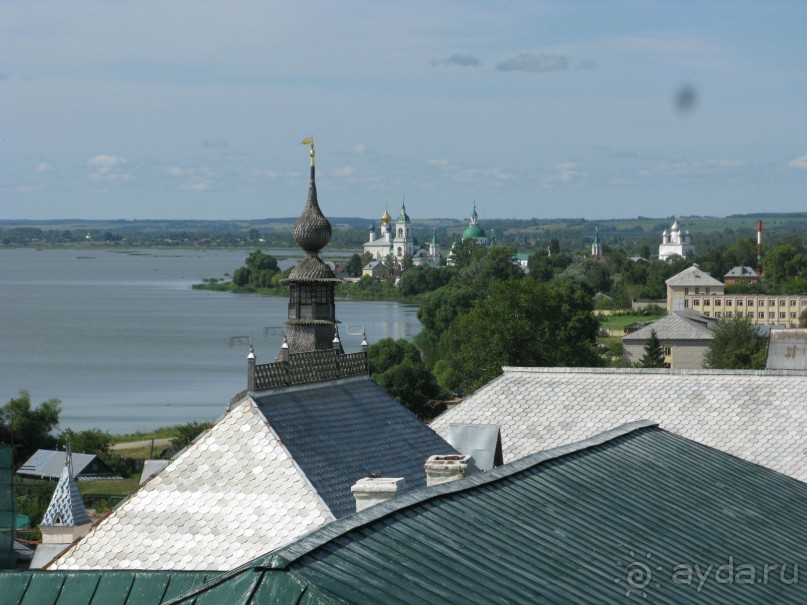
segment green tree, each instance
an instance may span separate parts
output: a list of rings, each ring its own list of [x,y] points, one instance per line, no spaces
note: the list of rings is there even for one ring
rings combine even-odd
[[[58,439],[51,433],[59,426],[60,400],[55,398],[45,401],[35,408],[31,406],[30,393],[26,390],[20,390],[17,397],[9,400],[0,410],[0,442],[13,443],[14,447],[15,465],[20,464],[26,460],[39,449],[53,449],[56,445]]]
[[[364,264],[362,262],[362,257],[358,254],[354,253],[349,260],[347,264],[347,272],[350,277],[361,277]]]
[[[176,428],[177,434],[171,441],[172,448],[183,448],[190,444],[196,437],[204,431],[212,427],[212,424],[208,422],[191,422],[174,427]]]
[[[428,400],[440,396],[440,389],[434,377],[424,364],[419,350],[411,343],[403,339],[384,338],[370,346],[368,352],[368,359],[370,367],[370,377],[377,385],[385,390],[421,419],[426,420],[431,416],[431,410],[427,404]]]
[[[470,312],[458,316],[453,320],[441,339],[440,348],[444,358],[451,364],[455,376],[462,376],[462,388],[467,393],[501,374],[501,367],[506,365],[525,366],[568,366],[572,367],[601,366],[603,362],[596,350],[597,319],[592,315],[592,299],[578,285],[569,282],[545,284],[526,279],[493,283],[489,297],[477,300]]]
[[[61,433],[58,439],[60,447],[70,446],[71,452],[94,454],[112,470],[122,475],[129,475],[129,470],[125,461],[110,448],[115,441],[113,436],[99,429],[91,429],[77,432],[68,428]]]
[[[453,272],[449,269],[437,267],[422,266],[413,268],[402,275],[399,286],[402,295],[409,297],[418,295],[433,291],[447,284],[453,276]]]
[[[799,328],[807,328],[807,309],[804,309],[799,316]]]
[[[704,357],[704,367],[711,369],[765,369],[767,361],[767,350],[768,340],[767,336],[760,334],[749,319],[738,316],[721,320],[715,329],[714,336]]]
[[[651,334],[644,348],[644,354],[636,366],[642,368],[665,368],[665,363],[664,352],[655,330],[651,328]]]

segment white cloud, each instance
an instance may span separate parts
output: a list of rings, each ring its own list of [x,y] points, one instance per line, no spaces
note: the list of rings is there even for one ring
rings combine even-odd
[[[356,169],[354,167],[346,166],[345,167],[339,168],[332,171],[331,174],[332,176],[341,177],[348,177],[352,176],[356,173]]]
[[[128,161],[124,158],[119,156],[105,155],[98,155],[89,159],[87,163],[88,166],[97,167],[116,167],[125,165]]]
[[[182,177],[186,176],[189,172],[187,169],[177,166],[167,167],[165,171],[168,175],[175,177]]]
[[[795,169],[807,170],[807,155],[803,155],[794,158],[788,162],[788,168]]]
[[[209,191],[212,187],[210,182],[204,179],[194,179],[189,182],[182,185],[182,189],[193,191]]]
[[[735,171],[746,166],[746,161],[737,159],[725,159],[721,160],[711,160],[695,162],[663,162],[656,165],[650,170],[655,173],[676,176],[703,175],[721,173]]]
[[[356,144],[352,149],[353,153],[360,155],[366,153],[367,149],[365,145],[363,144]]]
[[[39,173],[48,173],[54,171],[54,167],[50,164],[45,162],[40,162],[37,166],[36,171]]]

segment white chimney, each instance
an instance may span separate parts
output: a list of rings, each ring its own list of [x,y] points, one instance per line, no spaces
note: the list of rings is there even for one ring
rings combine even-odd
[[[436,485],[464,478],[469,474],[474,465],[473,457],[469,455],[434,455],[429,457],[425,464],[427,486]]]
[[[367,477],[361,479],[350,488],[356,501],[356,511],[358,512],[366,508],[393,498],[399,493],[403,491],[405,484],[405,478],[401,477],[397,478],[379,478]]]

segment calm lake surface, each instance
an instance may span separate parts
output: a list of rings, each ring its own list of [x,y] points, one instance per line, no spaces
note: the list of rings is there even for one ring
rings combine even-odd
[[[249,251],[209,250],[40,250],[27,248],[0,250],[0,403],[5,403],[21,389],[29,390],[34,404],[55,396],[63,401],[59,427],[76,429],[99,428],[116,434],[196,420],[218,419],[229,399],[246,386],[248,344],[233,344],[232,337],[252,335],[258,364],[273,361],[282,342],[282,328],[287,312],[287,298],[281,297],[194,291],[190,286],[207,277],[222,277],[242,265]],[[364,325],[370,344],[386,337],[412,339],[420,330],[416,306],[387,302],[341,302],[336,303],[343,345],[348,352],[359,351],[361,336],[348,334],[348,327]],[[263,250],[267,253],[288,256],[291,252]],[[280,266],[288,266],[296,261],[285,260]]]

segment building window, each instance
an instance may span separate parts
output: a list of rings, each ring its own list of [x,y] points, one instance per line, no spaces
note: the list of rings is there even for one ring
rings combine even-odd
[[[776,302],[774,299],[769,299],[768,304],[768,306],[772,307],[775,306]]]
[[[779,306],[786,306],[786,300],[782,299],[780,299],[779,302]]]
[[[664,347],[663,350],[664,355],[666,356],[670,356],[671,354],[671,347]]]
[[[720,312],[716,312],[715,315],[716,318],[718,318],[722,317],[722,313]]]
[[[786,318],[786,312],[780,312],[779,316],[781,320]]]
[[[398,230],[398,235],[399,237],[403,237],[403,230],[404,229],[400,228]]]
[[[797,313],[795,312],[791,312],[790,317],[791,315],[791,319],[796,319],[797,317]]]
[[[726,313],[726,317],[729,318],[730,318],[734,315],[733,314],[731,311],[727,311]]]
[[[775,319],[776,317],[776,313],[774,312],[769,312],[768,317],[769,315],[769,319]]]
[[[684,308],[689,308],[689,300],[685,299],[684,302]]]
[[[710,289],[708,286],[705,290],[705,292],[707,295],[710,294]]]
[[[807,299],[803,299],[805,300],[801,300],[801,306],[807,306]]]
[[[726,302],[726,306],[729,307],[733,306],[733,300],[731,299],[727,299]]]
[[[709,317],[711,316],[710,312],[707,311],[703,313],[705,315],[703,316]]]
[[[695,287],[695,294],[699,294],[700,293],[700,289],[699,287]]]
[[[796,301],[797,300],[794,299],[790,300],[790,306],[796,306]]]
[[[737,306],[743,306],[744,302],[742,299],[738,299],[737,302]]]
[[[721,305],[722,303],[720,299],[715,299],[715,301],[714,302],[716,307],[722,306]]]
[[[700,306],[700,299],[693,299],[693,306]]]
[[[704,306],[707,307],[711,305],[711,303],[710,299],[704,299]]]
[[[760,319],[764,319],[765,315],[764,312],[760,312],[759,311],[758,316]]]
[[[752,312],[748,312],[747,315],[748,318],[752,318],[754,317],[754,313]]]
[[[689,289],[690,288],[686,287],[684,289],[684,295],[688,295],[689,293]]]

